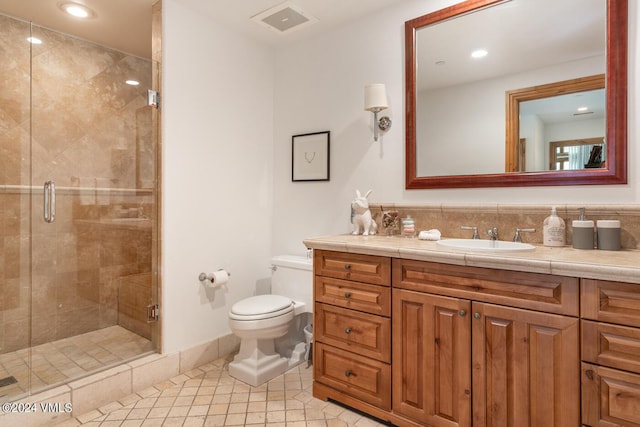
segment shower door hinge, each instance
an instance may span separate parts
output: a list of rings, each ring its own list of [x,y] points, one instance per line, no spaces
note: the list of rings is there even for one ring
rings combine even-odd
[[[160,105],[160,94],[156,91],[152,90],[148,90],[148,106],[155,107],[153,108],[159,109]]]
[[[147,311],[147,323],[158,321],[159,317],[159,305],[157,304],[151,304],[146,307]]]

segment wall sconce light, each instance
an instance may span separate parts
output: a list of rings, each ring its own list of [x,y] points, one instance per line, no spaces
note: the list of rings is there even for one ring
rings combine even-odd
[[[370,111],[374,113],[374,141],[378,141],[379,135],[378,130],[387,131],[391,126],[392,122],[390,118],[386,116],[384,116],[378,119],[378,113],[383,110],[388,108],[388,103],[386,93],[386,89],[384,84],[370,84],[365,86],[365,111]]]

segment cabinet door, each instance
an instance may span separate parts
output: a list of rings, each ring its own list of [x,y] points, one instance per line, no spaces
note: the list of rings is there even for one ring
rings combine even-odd
[[[582,379],[583,383],[582,394],[583,407],[582,409],[583,421],[585,425],[596,427],[615,427],[622,426],[635,427],[640,426],[640,375],[584,363],[582,369]]]
[[[509,426],[518,427],[525,426],[552,427],[576,426],[580,424],[580,397],[579,323],[577,318],[510,308],[481,303],[473,303],[472,340],[473,386],[473,427]]]
[[[436,427],[445,426],[471,426],[471,377],[470,366],[471,342],[469,313],[470,301],[395,289],[393,293],[393,355],[392,377],[393,385],[393,411],[419,422]]]

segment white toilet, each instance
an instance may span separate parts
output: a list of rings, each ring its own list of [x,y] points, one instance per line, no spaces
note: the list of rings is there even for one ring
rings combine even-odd
[[[286,255],[272,257],[272,267],[271,294],[249,297],[234,304],[229,313],[229,324],[232,332],[241,339],[240,351],[229,365],[229,374],[233,377],[253,386],[258,386],[281,374],[290,368],[302,362],[306,351],[306,347],[303,328],[311,322],[313,285],[312,260],[306,257]]]

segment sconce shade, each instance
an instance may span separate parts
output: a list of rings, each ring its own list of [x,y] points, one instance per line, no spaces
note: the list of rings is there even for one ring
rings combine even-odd
[[[388,108],[388,103],[386,93],[386,89],[384,84],[369,84],[365,86],[365,105],[364,109],[367,111],[373,111],[375,108],[379,111]]]

